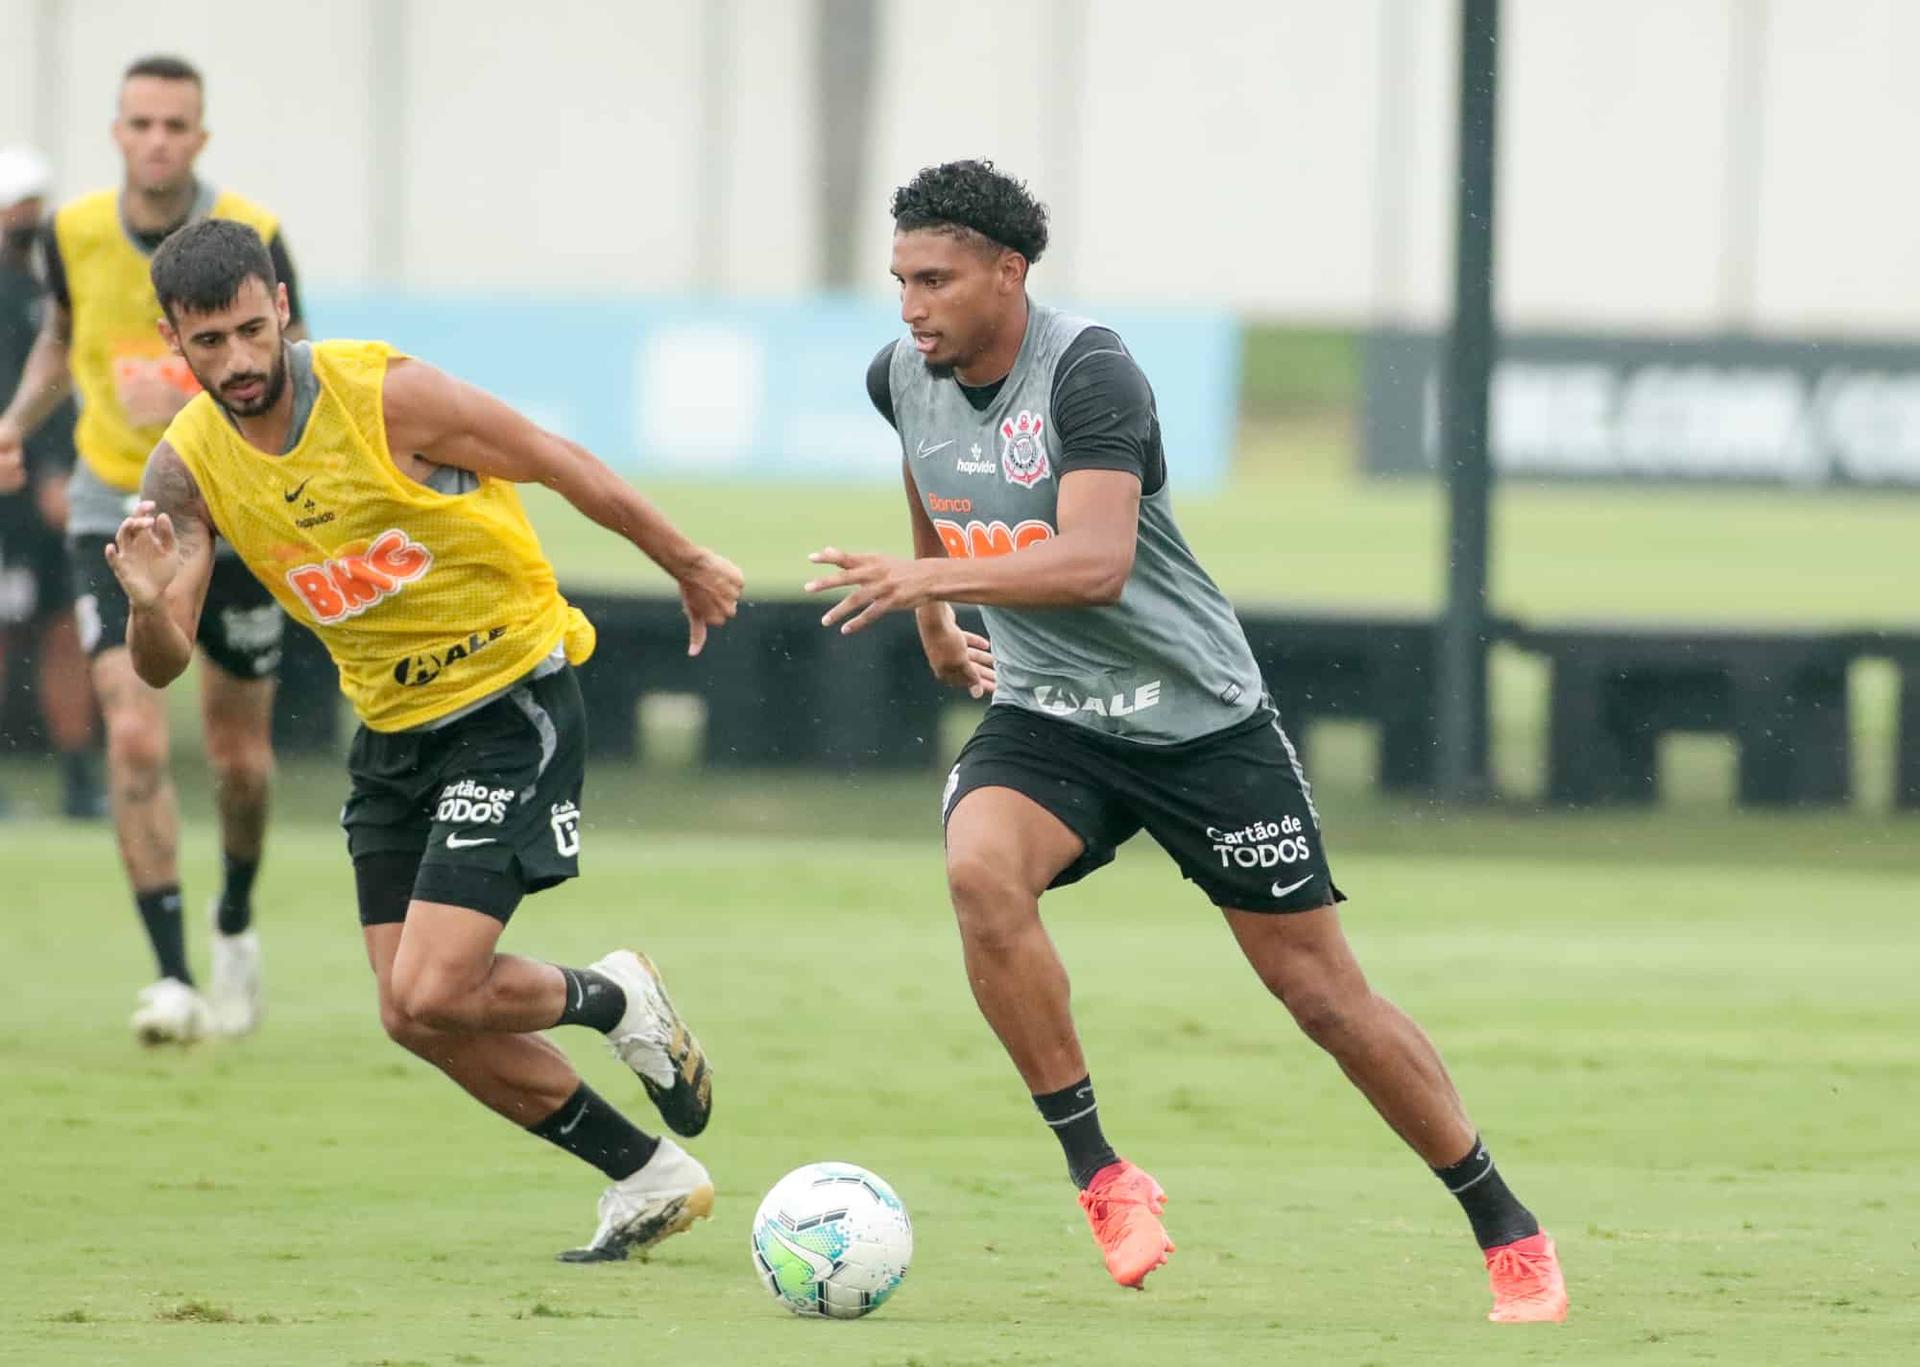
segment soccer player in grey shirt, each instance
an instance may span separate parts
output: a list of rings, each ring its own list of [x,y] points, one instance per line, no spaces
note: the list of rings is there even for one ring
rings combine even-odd
[[[981,161],[928,167],[894,195],[893,267],[910,336],[885,346],[868,371],[869,396],[900,434],[915,558],[822,549],[809,592],[848,591],[822,620],[852,633],[890,611],[913,610],[935,676],[994,701],[948,778],[944,798],[948,880],[973,993],[1061,1144],[1110,1275],[1135,1288],[1174,1250],[1160,1219],[1166,1196],[1157,1182],[1109,1146],[1069,1007],[1068,977],[1038,915],[1040,895],[1109,863],[1119,845],[1144,827],[1222,912],[1256,973],[1462,1204],[1489,1269],[1496,1322],[1562,1320],[1568,1301],[1553,1242],[1496,1170],[1429,1039],[1408,1016],[1371,990],[1344,937],[1314,799],[1229,604],[1202,568],[1172,519],[1166,458],[1151,388],[1116,333],[1030,300],[1026,276],[1047,245],[1047,214],[1021,184]],[[989,636],[962,631],[950,604],[979,604]]]

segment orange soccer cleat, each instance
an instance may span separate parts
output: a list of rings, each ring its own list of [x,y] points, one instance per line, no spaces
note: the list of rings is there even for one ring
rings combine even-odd
[[[1174,1246],[1159,1218],[1168,1198],[1157,1182],[1148,1174],[1123,1159],[1100,1170],[1078,1197],[1111,1277],[1122,1286],[1141,1288],[1148,1274],[1165,1264]]]
[[[1569,1301],[1553,1240],[1544,1230],[1531,1236],[1483,1251],[1495,1301],[1488,1320],[1499,1323],[1562,1322],[1566,1317]]]

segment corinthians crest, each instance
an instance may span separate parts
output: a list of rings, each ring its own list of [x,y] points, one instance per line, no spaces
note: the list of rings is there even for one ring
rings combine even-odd
[[[1046,448],[1042,440],[1043,419],[1030,411],[1024,410],[1002,422],[1000,429],[1003,439],[1001,466],[1007,481],[1029,489],[1051,474]]]

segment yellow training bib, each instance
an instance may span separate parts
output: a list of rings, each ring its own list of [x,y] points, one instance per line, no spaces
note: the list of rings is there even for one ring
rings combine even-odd
[[[265,455],[244,440],[209,395],[200,394],[181,411],[164,435],[198,482],[217,529],[292,617],[313,627],[339,669],[341,686],[362,721],[375,732],[404,730],[434,721],[513,683],[564,642],[569,661],[584,662],[595,645],[592,624],[563,598],[512,482],[483,477],[474,492],[452,496],[426,488],[397,469],[387,444],[382,393],[388,362],[401,354],[380,342],[330,341],[312,345],[310,354],[319,391],[304,431],[286,456]]]
[[[106,190],[75,199],[55,213],[53,226],[72,306],[71,368],[81,407],[74,440],[79,455],[103,482],[127,493],[137,489],[146,460],[166,424],[139,425],[130,417],[123,396],[133,382],[155,379],[189,396],[199,389],[184,361],[172,355],[156,330],[161,311],[148,274],[152,254],[134,242],[124,227],[118,190]],[[214,198],[208,216],[245,222],[269,241],[277,230],[277,219],[269,211],[237,195],[223,191]]]

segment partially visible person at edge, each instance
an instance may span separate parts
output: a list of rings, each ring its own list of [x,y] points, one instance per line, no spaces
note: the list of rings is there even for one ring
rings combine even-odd
[[[31,640],[37,665],[35,695],[45,735],[58,759],[62,785],[61,812],[71,819],[99,819],[107,810],[93,766],[94,727],[90,685],[73,609],[73,572],[64,538],[66,482],[74,461],[72,439],[74,416],[71,404],[62,404],[20,450],[17,458],[0,458],[0,699],[7,693],[9,650]],[[0,147],[0,404],[14,396],[39,329],[45,289],[32,259],[51,178],[47,162],[29,147]],[[6,796],[0,793],[0,817],[7,814]]]

